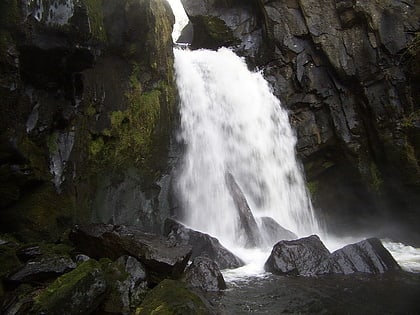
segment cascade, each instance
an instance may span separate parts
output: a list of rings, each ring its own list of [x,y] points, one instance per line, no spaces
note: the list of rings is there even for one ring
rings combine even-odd
[[[192,227],[215,236],[227,244],[244,245],[245,235],[241,234],[241,228],[238,218],[238,212],[226,181],[226,174],[231,174],[243,193],[255,218],[267,216],[276,220],[279,224],[301,236],[319,232],[300,169],[295,157],[295,148],[296,139],[290,126],[287,113],[281,106],[279,101],[271,92],[268,84],[260,73],[249,72],[244,61],[227,48],[222,48],[217,51],[201,50],[194,51],[182,50],[175,50],[175,66],[178,88],[180,95],[181,128],[180,137],[186,147],[183,165],[178,183],[182,201],[186,214],[186,223]]]

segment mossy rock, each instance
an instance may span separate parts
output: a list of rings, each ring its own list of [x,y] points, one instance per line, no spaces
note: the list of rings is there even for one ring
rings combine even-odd
[[[19,202],[7,209],[3,210],[1,226],[3,230],[9,231],[11,233],[18,232],[19,239],[26,242],[47,241],[55,242],[60,239],[64,232],[74,225],[75,204],[71,196],[64,193],[58,194],[55,189],[52,183],[47,182],[29,192],[22,197]]]
[[[240,43],[240,40],[235,37],[232,30],[228,27],[224,21],[217,17],[211,16],[199,15],[191,18],[194,28],[194,36],[192,44],[192,48],[201,48],[216,49],[223,46],[234,46]]]
[[[92,259],[84,262],[72,271],[58,278],[44,290],[35,299],[35,304],[32,311],[35,314],[88,314],[95,310],[102,301],[105,296],[107,285],[105,277],[100,263]]]
[[[147,315],[151,314],[158,315],[169,315],[173,314],[186,315],[193,315],[210,314],[210,312],[200,297],[189,290],[183,282],[166,279],[157,286],[148,294],[143,302],[136,310],[135,315]]]

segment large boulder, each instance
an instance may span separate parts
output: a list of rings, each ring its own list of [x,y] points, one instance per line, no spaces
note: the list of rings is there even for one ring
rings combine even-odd
[[[234,202],[234,204],[238,213],[241,235],[245,237],[245,246],[250,247],[254,247],[260,245],[262,241],[259,228],[257,223],[255,219],[249,206],[245,196],[231,173],[227,172],[225,175],[225,179],[227,187],[229,191]]]
[[[291,275],[314,276],[318,274],[322,271],[324,273],[329,273],[333,271],[331,264],[325,264],[330,255],[330,253],[318,236],[314,235],[308,237],[290,241],[281,241],[274,245],[273,249],[269,257],[264,266],[264,269],[275,274],[286,275]]]
[[[349,274],[357,272],[375,274],[379,274],[391,271],[400,271],[401,268],[389,252],[384,247],[379,239],[375,238],[370,238],[357,243],[348,245],[332,253],[330,259],[337,263],[344,274]]]
[[[188,245],[192,247],[192,252],[191,259],[192,259],[198,256],[207,256],[216,263],[220,269],[231,269],[240,267],[244,265],[244,262],[224,247],[220,243],[217,239],[207,234],[196,231],[188,228],[176,221],[168,218],[165,222],[165,226],[164,231],[170,241],[180,245]]]
[[[96,261],[91,259],[83,263],[72,271],[58,278],[46,288],[36,297],[34,306],[32,310],[31,314],[88,314],[95,310],[105,297],[107,286],[106,280],[100,264]]]
[[[191,255],[191,247],[186,245],[180,245],[176,246],[161,236],[149,233],[145,233],[135,227],[107,225],[103,224],[91,224],[93,225],[78,226],[74,227],[70,234],[70,239],[80,251],[91,257],[97,258],[107,257],[114,260],[122,256],[127,255],[132,256],[139,260],[146,268],[149,273],[150,281],[154,282],[166,277],[179,278],[183,272]]]
[[[28,261],[24,266],[20,268],[16,271],[9,275],[6,280],[10,282],[21,283],[36,282],[43,281],[47,279],[53,279],[59,276],[76,268],[76,264],[67,256],[50,255],[50,256],[43,257]]]
[[[400,271],[401,268],[389,252],[385,249],[380,240],[376,238],[372,238],[348,245],[336,251],[331,254],[321,241],[318,236],[314,235],[308,237],[292,241],[282,241],[274,245],[272,252],[265,264],[265,270],[276,274],[311,276],[330,274],[347,274],[358,273],[379,274],[395,271]]]
[[[198,256],[194,259],[191,264],[187,269],[185,273],[185,281],[190,285],[201,289],[205,291],[217,291],[221,290],[226,289],[226,284],[217,264],[207,257]]]

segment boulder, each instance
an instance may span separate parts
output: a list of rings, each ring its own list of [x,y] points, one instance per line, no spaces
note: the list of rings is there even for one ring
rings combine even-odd
[[[192,247],[192,252],[191,259],[192,259],[198,256],[206,256],[216,263],[220,269],[231,269],[240,267],[244,265],[244,262],[220,244],[218,240],[210,235],[193,230],[186,227],[180,223],[172,219],[166,219],[164,231],[170,241],[180,245],[188,245]]]
[[[107,257],[114,260],[124,255],[129,255],[134,257],[140,261],[146,268],[150,277],[149,281],[155,282],[167,277],[176,278],[180,277],[186,266],[191,255],[191,247],[186,245],[175,245],[161,236],[149,233],[145,233],[133,226],[118,226],[102,224],[92,224],[83,226],[75,226],[69,235],[70,239],[80,251],[89,256],[95,258]]]
[[[81,264],[74,270],[58,278],[40,293],[35,299],[35,304],[30,314],[89,314],[96,309],[103,300],[107,289],[107,285],[104,274],[99,263],[92,259]]]
[[[272,245],[282,240],[292,240],[298,238],[296,234],[284,228],[279,224],[273,218],[269,217],[262,217],[257,219],[261,233],[266,244]]]
[[[292,241],[279,241],[273,248],[272,252],[264,266],[265,270],[277,274],[312,276],[330,274],[350,274],[355,273],[380,274],[395,271],[400,271],[401,268],[389,252],[385,249],[380,240],[376,238],[372,238],[348,245],[330,254],[328,250],[321,241],[318,236],[314,235],[307,237]]]
[[[291,275],[314,276],[323,273],[330,273],[334,270],[328,262],[327,264],[330,253],[318,236],[312,234],[312,236],[290,241],[281,241],[274,245],[273,249],[269,257],[264,266],[265,271],[271,272],[275,274],[284,275]]]
[[[226,284],[217,264],[213,261],[207,257],[203,257],[199,256],[194,259],[191,264],[187,269],[185,273],[185,281],[193,287],[199,288],[205,291],[217,291],[221,290],[226,289]]]
[[[9,282],[13,282],[22,283],[43,281],[44,280],[57,277],[76,268],[76,264],[67,256],[51,255],[53,256],[48,256],[29,261],[23,266],[15,272],[8,276],[6,280]]]
[[[240,221],[240,226],[242,233],[246,238],[246,246],[250,247],[254,247],[259,245],[262,242],[260,233],[259,228],[250,208],[247,201],[245,196],[231,173],[227,172],[225,176],[225,181],[234,202],[235,206],[237,210]]]
[[[189,290],[183,282],[166,279],[157,285],[153,290],[149,292],[142,304],[137,308],[135,314],[139,315],[160,314],[172,314],[195,315],[211,314],[207,305],[198,295]]]
[[[337,263],[344,274],[349,274],[357,272],[373,274],[380,274],[391,271],[400,271],[401,268],[386,248],[382,244],[380,240],[376,238],[370,238],[357,243],[348,245],[332,253],[330,259]]]
[[[42,251],[39,245],[28,245],[28,246],[24,246],[18,249],[16,253],[17,257],[22,261],[25,262],[36,258],[42,255]]]

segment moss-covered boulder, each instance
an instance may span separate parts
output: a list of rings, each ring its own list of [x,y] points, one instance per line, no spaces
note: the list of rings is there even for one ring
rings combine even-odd
[[[35,299],[35,303],[32,312],[38,314],[44,313],[51,314],[88,314],[96,309],[104,298],[107,288],[107,284],[105,276],[100,264],[94,260],[89,260],[79,265],[76,269],[58,278],[38,295]]]
[[[149,293],[141,305],[136,309],[135,314],[138,315],[147,315],[151,314],[162,315],[182,315],[198,315],[211,314],[209,309],[200,297],[188,289],[183,282],[171,280],[164,280]]]

